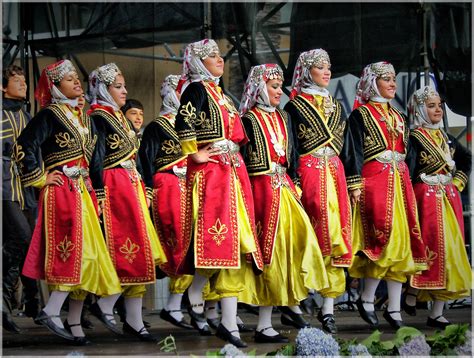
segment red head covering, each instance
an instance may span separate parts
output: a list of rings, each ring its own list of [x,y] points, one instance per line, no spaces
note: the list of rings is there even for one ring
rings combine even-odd
[[[72,63],[68,60],[62,60],[55,63],[51,64],[44,68],[41,75],[35,91],[35,99],[39,102],[41,109],[47,106],[51,103],[52,97],[51,91],[53,87],[54,83],[60,82],[65,75],[70,72],[76,72],[76,70]]]

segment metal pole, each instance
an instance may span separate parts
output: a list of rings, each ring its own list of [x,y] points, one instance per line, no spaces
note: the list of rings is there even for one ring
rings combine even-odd
[[[429,70],[430,68],[428,56],[427,32],[428,12],[426,8],[426,7],[430,5],[428,4],[423,4],[423,52],[424,70],[425,84],[427,87],[430,83]]]
[[[470,247],[471,263],[474,253],[473,249],[474,249],[473,241],[474,233],[474,184],[474,176],[472,173],[469,177],[468,194],[468,204],[467,211],[469,227],[470,237],[468,238]],[[466,137],[466,143],[468,150],[472,153],[473,149],[472,136],[472,132],[474,117],[466,117],[467,130]],[[472,156],[471,167],[474,163],[474,156]]]

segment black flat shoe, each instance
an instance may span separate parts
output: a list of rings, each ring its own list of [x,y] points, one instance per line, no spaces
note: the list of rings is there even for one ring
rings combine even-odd
[[[237,323],[237,327],[238,327],[240,333],[248,332],[252,332],[253,330],[253,329],[246,326],[245,325],[244,323]]]
[[[267,327],[259,331],[255,331],[255,334],[254,339],[256,343],[288,343],[289,341],[288,337],[286,337],[280,334],[278,334],[274,336],[269,336],[264,334],[263,332],[268,329],[273,328],[271,327]]]
[[[205,317],[204,313],[199,313],[195,312],[192,308],[193,307],[192,305],[187,307],[187,311],[191,318],[190,324],[196,329],[197,329],[201,336],[211,336],[212,332],[209,326]],[[201,329],[199,326],[197,322],[204,323],[206,324]],[[199,304],[196,306],[200,306],[203,304]]]
[[[98,319],[110,330],[116,334],[121,335],[123,334],[121,330],[119,329],[117,325],[112,322],[112,319],[114,319],[114,315],[112,314],[104,314],[97,303],[93,303],[89,308],[90,313],[96,317]],[[111,319],[110,319],[106,317],[111,317]]]
[[[144,323],[145,328],[151,328],[151,324],[147,321],[143,320],[143,325]]]
[[[248,346],[247,343],[246,343],[239,338],[233,335],[232,336],[232,332],[236,332],[239,330],[232,331],[228,331],[221,323],[217,328],[216,332],[216,336],[221,339],[230,343],[239,348],[244,348]]]
[[[92,342],[89,340],[84,336],[80,337],[76,336],[74,336],[73,335],[74,339],[71,343],[72,345],[81,346],[91,345]],[[82,325],[80,324],[74,324],[70,325],[66,319],[63,323],[64,325],[65,330],[72,334],[71,327],[78,326]]]
[[[220,319],[218,318],[207,318],[207,322],[209,326],[213,329],[217,329],[217,327],[218,327],[220,323]]]
[[[416,316],[416,303],[413,307],[412,305],[408,305],[406,301],[406,296],[409,296],[416,297],[418,296],[412,293],[406,292],[402,297],[402,307],[405,312],[406,313],[411,316]]]
[[[374,327],[378,326],[379,322],[377,315],[376,315],[375,311],[366,311],[363,305],[363,303],[369,303],[373,304],[373,302],[366,301],[362,301],[360,297],[356,302],[356,305],[358,309],[360,315],[362,319]]]
[[[383,314],[383,316],[392,327],[392,328],[397,329],[404,326],[404,324],[402,320],[396,320],[392,318],[391,313],[398,313],[401,311],[391,311],[385,310]]]
[[[49,316],[43,311],[45,310],[41,310],[37,317],[35,318],[35,322],[38,322],[44,326],[49,330],[56,335],[69,341],[74,341],[74,336],[68,332],[63,328],[57,325],[53,322],[52,318],[60,317],[59,315],[55,315]]]
[[[94,324],[86,317],[81,317],[81,324],[84,329],[94,329]]]
[[[437,320],[440,318],[444,316],[440,315],[435,318],[428,317],[427,322],[427,326],[436,328],[443,329],[447,326],[451,324],[450,322],[444,322]]]
[[[281,322],[282,324],[292,326],[298,329],[306,328],[310,327],[310,324],[303,318],[303,314],[298,314],[292,311],[289,307],[283,306],[279,306],[279,309],[282,313],[281,318]]]
[[[9,332],[17,334],[18,334],[22,331],[20,329],[12,319],[10,314],[4,311],[2,311],[2,324],[3,328]]]
[[[300,307],[303,311],[312,316],[314,316],[314,313],[317,306],[314,300],[314,295],[312,295],[310,294],[307,298],[300,302]]]
[[[322,326],[323,330],[329,333],[333,334],[337,333],[337,327],[335,321],[334,315],[332,314],[328,314],[322,315],[322,311],[319,311],[317,316],[318,320],[322,323]]]
[[[138,331],[137,331],[132,327],[129,325],[127,321],[126,320],[123,324],[123,331],[136,337],[142,341],[147,342],[158,342],[158,339],[154,336],[148,332],[144,333],[141,333],[145,331],[146,331],[146,327],[144,326]]]
[[[162,309],[160,313],[160,318],[178,327],[184,328],[187,329],[193,329],[193,326],[184,319],[184,317],[179,321],[173,317],[170,313],[171,312],[175,312],[173,311],[168,311],[164,309]],[[176,310],[176,311],[180,311],[181,310]]]

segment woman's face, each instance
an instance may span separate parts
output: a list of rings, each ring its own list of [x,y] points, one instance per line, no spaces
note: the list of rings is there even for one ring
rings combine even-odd
[[[442,121],[443,117],[443,109],[441,100],[439,96],[433,96],[429,98],[425,101],[425,105],[429,119],[431,123],[436,124]]]
[[[69,72],[62,78],[57,86],[63,95],[69,99],[75,99],[79,97],[83,94],[82,86],[77,73],[75,72]]]
[[[269,98],[269,101],[271,106],[276,107],[280,104],[281,96],[283,92],[282,89],[283,81],[279,79],[274,79],[267,81],[266,86],[266,87]]]
[[[125,82],[123,75],[119,74],[118,74],[115,79],[115,80],[112,84],[108,86],[108,90],[110,94],[116,103],[118,107],[122,107],[125,103],[127,98],[127,92]]]
[[[214,52],[204,59],[201,60],[204,65],[209,72],[210,72],[212,76],[216,77],[220,77],[223,75],[224,71],[224,61],[220,54],[216,52]]]
[[[320,87],[326,88],[329,84],[331,77],[331,65],[326,62],[325,61],[322,65],[314,66],[311,67],[310,72],[313,82]]]
[[[395,74],[390,74],[383,76],[384,77],[377,78],[376,82],[379,92],[382,97],[387,99],[391,99],[395,98],[396,90],[397,89],[396,78]]]

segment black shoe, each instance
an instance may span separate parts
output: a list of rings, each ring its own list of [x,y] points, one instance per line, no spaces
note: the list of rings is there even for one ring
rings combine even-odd
[[[151,324],[147,321],[143,320],[143,325],[144,323],[145,328],[151,328]]]
[[[115,318],[113,314],[104,314],[97,303],[93,303],[89,308],[90,313],[96,317],[98,319],[110,330],[116,334],[121,335],[123,334],[116,324],[111,321]],[[110,319],[106,317],[111,317],[111,319]]]
[[[322,323],[322,326],[323,330],[329,333],[333,334],[337,333],[337,327],[335,321],[334,315],[332,314],[328,314],[322,315],[322,311],[319,311],[317,316],[318,320]]]
[[[158,339],[154,336],[148,332],[144,333],[141,333],[145,331],[146,331],[146,327],[144,326],[138,331],[137,331],[132,327],[129,325],[127,321],[126,320],[123,324],[123,331],[132,335],[138,338],[142,341],[147,342],[158,342]]]
[[[74,341],[74,336],[68,332],[63,328],[57,325],[53,322],[52,318],[60,317],[59,315],[49,316],[43,311],[45,310],[41,310],[37,317],[35,318],[35,322],[38,322],[43,325],[53,333],[60,337],[65,339],[69,341]]]
[[[26,316],[33,319],[38,316],[40,309],[39,303],[38,299],[32,299],[26,302],[25,303],[24,308],[24,312]]]
[[[84,329],[94,329],[94,325],[87,317],[83,316],[81,318],[81,324]]]
[[[2,325],[4,329],[12,333],[18,334],[21,332],[20,329],[12,319],[10,314],[8,312],[4,311],[2,311]]]
[[[273,327],[267,327],[259,331],[255,331],[255,334],[254,339],[256,343],[288,343],[289,341],[288,337],[286,337],[280,334],[278,334],[274,336],[269,336],[264,334],[263,331],[264,331]]]
[[[298,329],[306,328],[310,327],[310,324],[303,318],[303,314],[298,314],[293,311],[288,307],[284,306],[279,306],[279,308],[282,313],[281,318],[281,322],[282,324],[292,326]]]
[[[316,304],[313,297],[315,296],[310,294],[307,298],[300,302],[300,307],[303,311],[312,316],[314,316],[314,313],[316,308]]]
[[[398,313],[401,311],[391,311],[385,310],[383,314],[383,316],[392,327],[392,328],[397,329],[404,326],[404,324],[402,320],[396,320],[392,318],[391,313]]]
[[[378,318],[375,312],[376,311],[366,311],[364,307],[363,308],[363,303],[372,303],[373,305],[373,302],[366,301],[362,301],[360,297],[356,302],[356,305],[358,309],[360,315],[362,319],[374,327],[378,326],[379,323]]]
[[[207,318],[207,322],[209,326],[213,329],[217,329],[217,327],[218,327],[220,323],[220,319],[218,318]]]
[[[232,336],[232,332],[236,332],[239,330],[233,331],[229,331],[220,323],[218,327],[217,326],[216,336],[221,339],[230,343],[239,348],[243,348],[247,347],[247,343],[246,343],[239,338],[233,335]]]
[[[411,316],[416,316],[416,304],[413,306],[407,304],[406,300],[406,296],[411,296],[416,297],[418,296],[412,293],[406,292],[402,297],[402,307],[405,312],[406,313]]]
[[[172,316],[168,310],[162,309],[160,313],[160,318],[178,327],[184,328],[187,329],[193,329],[193,326],[187,322],[184,318],[184,317],[179,321]]]
[[[76,336],[72,336],[74,337],[74,340],[70,343],[77,346],[82,346],[91,345],[91,341],[89,340],[84,336],[80,337]],[[66,319],[63,323],[64,325],[65,330],[72,334],[71,327],[78,326],[82,325],[80,324],[74,324],[70,325]]]
[[[442,317],[443,317],[442,315],[440,316],[438,316],[435,318],[428,317],[427,322],[427,326],[436,328],[443,329],[447,326],[451,324],[450,322],[444,322],[437,320]]]
[[[254,330],[250,328],[244,325],[246,324],[242,323],[237,323],[237,327],[238,327],[240,333],[248,332],[252,332]]]
[[[191,318],[190,322],[193,327],[198,330],[201,336],[211,336],[212,332],[206,320],[204,313],[199,313],[195,312],[192,308],[192,306],[188,306],[187,310]],[[199,326],[197,322],[205,323],[206,324],[202,327],[204,328],[199,328]]]

